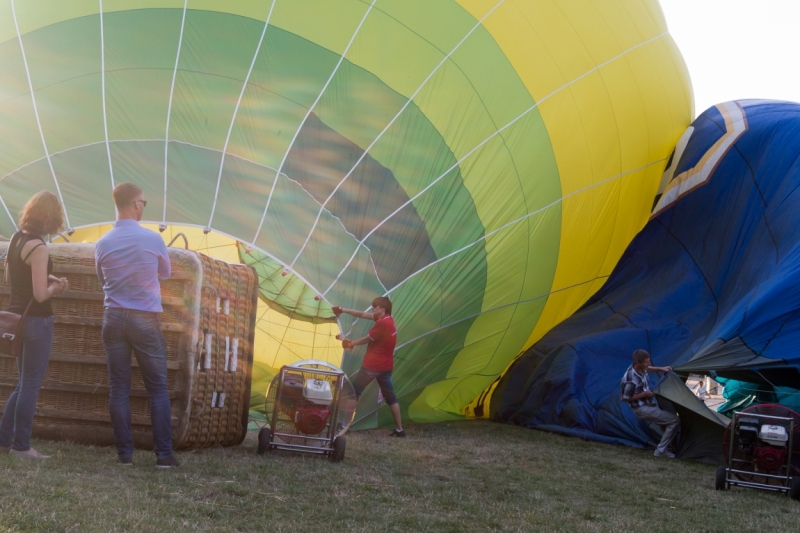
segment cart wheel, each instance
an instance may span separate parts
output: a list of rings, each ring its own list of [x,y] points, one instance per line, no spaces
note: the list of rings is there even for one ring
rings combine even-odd
[[[271,432],[270,428],[263,428],[259,431],[258,438],[258,454],[260,455],[271,451],[270,445],[271,437]]]
[[[790,495],[791,499],[796,500],[800,500],[800,476],[793,476],[791,482]]]
[[[727,490],[727,483],[726,476],[727,474],[725,466],[719,466],[716,471],[716,477],[715,490]]]
[[[333,449],[330,456],[330,460],[333,462],[339,462],[343,460],[345,455],[346,439],[344,436],[339,436],[334,439],[332,445]]]

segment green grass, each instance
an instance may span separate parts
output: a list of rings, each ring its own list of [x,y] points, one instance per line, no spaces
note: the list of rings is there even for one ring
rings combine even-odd
[[[695,463],[656,458],[644,451],[595,443],[489,422],[465,422],[408,426],[408,439],[390,439],[386,429],[349,433],[345,462],[334,464],[320,457],[280,452],[258,457],[254,433],[239,447],[178,453],[184,465],[173,470],[156,470],[154,454],[137,450],[134,467],[118,467],[113,449],[37,440],[33,445],[54,458],[41,462],[24,461],[10,456],[0,456],[0,532],[21,531],[105,532],[110,531],[263,531],[275,532],[378,531],[553,531],[690,532],[797,531],[800,518],[800,504],[780,494],[735,488],[721,493],[714,490],[714,467]]]

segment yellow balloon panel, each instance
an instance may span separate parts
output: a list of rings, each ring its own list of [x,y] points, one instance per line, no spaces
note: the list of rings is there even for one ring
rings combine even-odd
[[[524,349],[582,304],[595,290],[597,280],[609,274],[628,242],[645,223],[657,182],[671,148],[692,117],[691,85],[685,67],[669,34],[657,1],[612,0],[595,2],[505,2],[484,22],[535,99],[550,136],[562,186],[562,236],[556,273],[547,305]],[[459,3],[477,17],[486,11],[486,2],[463,0]],[[609,217],[600,212],[614,209]]]

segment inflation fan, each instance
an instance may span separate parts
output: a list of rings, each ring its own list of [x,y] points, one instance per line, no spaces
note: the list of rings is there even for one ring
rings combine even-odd
[[[719,466],[716,472],[716,490],[724,490],[736,486],[788,493],[793,500],[800,500],[800,455],[797,449],[800,445],[800,415],[792,410],[778,404],[761,404],[746,409],[738,413],[734,413],[733,420],[725,432],[723,439],[723,452],[726,466]]]
[[[344,435],[353,422],[357,401],[354,389],[342,370],[332,364],[317,360],[306,360],[284,366],[271,382],[266,394],[265,413],[269,421],[269,427],[261,428],[258,438],[258,453],[262,454],[277,450],[284,450],[325,455],[335,462],[343,460],[345,454],[346,440]]]

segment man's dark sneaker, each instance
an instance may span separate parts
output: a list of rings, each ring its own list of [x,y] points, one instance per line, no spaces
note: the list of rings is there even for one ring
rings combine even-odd
[[[391,437],[405,438],[406,436],[404,430],[398,430],[396,429],[388,435]]]
[[[133,462],[132,461],[132,457],[128,457],[120,456],[118,454],[116,461],[117,465],[124,466],[132,466]]]
[[[169,468],[176,467],[180,466],[180,462],[172,455],[162,459],[157,459],[156,468],[164,469]]]

